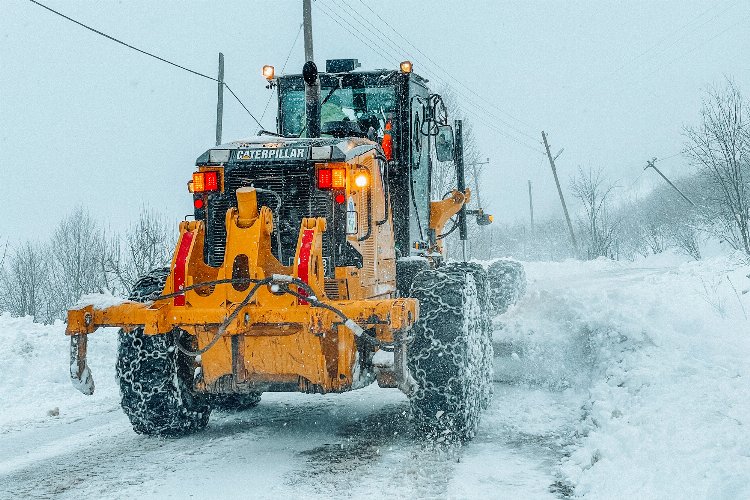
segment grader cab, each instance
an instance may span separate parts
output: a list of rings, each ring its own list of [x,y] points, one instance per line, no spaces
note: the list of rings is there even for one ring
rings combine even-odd
[[[250,408],[268,391],[344,392],[376,382],[382,387],[396,387],[409,396],[415,427],[420,434],[467,440],[474,434],[481,409],[489,402],[492,357],[488,313],[491,302],[484,272],[478,265],[444,260],[442,241],[448,219],[465,234],[465,214],[470,192],[464,189],[459,121],[455,143],[440,97],[430,93],[424,80],[402,64],[401,71],[356,72],[353,60],[329,61],[327,73],[319,73],[312,63],[306,64],[303,74],[278,77],[264,68],[270,88],[278,90],[278,131],[211,148],[199,157],[188,187],[193,197],[194,219],[180,223],[178,241],[170,267],[153,271],[139,280],[127,301],[110,307],[85,306],[69,311],[67,333],[71,338],[71,376],[78,390],[90,395],[95,387],[86,360],[87,336],[102,326],[120,327],[117,369],[123,408],[137,433],[177,436],[206,426],[212,408]],[[456,160],[458,187],[435,201],[429,184],[435,158]]]

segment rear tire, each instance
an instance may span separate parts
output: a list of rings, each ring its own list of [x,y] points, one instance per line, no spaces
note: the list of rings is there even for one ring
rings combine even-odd
[[[527,284],[526,279],[526,274],[522,264],[516,261],[507,259],[503,259],[492,263],[488,267],[487,271],[490,295],[490,299],[494,314],[500,314],[505,313],[510,306],[516,304],[525,293]]]
[[[489,393],[487,386],[490,382],[487,369],[487,312],[482,310],[482,292],[478,290],[473,271],[464,264],[454,264],[438,269],[425,270],[415,276],[410,295],[419,300],[420,308],[419,319],[412,329],[412,339],[408,347],[408,367],[418,386],[410,396],[412,418],[417,436],[441,442],[461,442],[473,438],[477,428],[481,409]],[[483,272],[480,268],[476,273],[482,277]]]
[[[136,432],[149,435],[178,436],[204,428],[207,424],[211,410],[206,396],[192,391],[194,359],[181,353],[175,346],[182,331],[176,330],[167,334],[146,335],[140,326],[128,333],[120,329],[118,336],[118,357],[116,369],[121,395],[121,405]],[[170,270],[162,267],[139,279],[130,295],[130,300],[141,302],[153,300],[160,295]]]

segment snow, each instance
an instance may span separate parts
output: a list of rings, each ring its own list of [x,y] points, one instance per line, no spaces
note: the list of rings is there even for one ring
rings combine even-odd
[[[630,264],[607,261],[526,264],[527,273],[534,278],[529,296],[499,321],[496,339],[506,353],[498,352],[496,372],[507,381],[561,389],[583,387],[589,392],[576,431],[581,437],[569,445],[569,456],[560,463],[560,476],[581,496],[596,498],[750,498],[750,433],[746,432],[750,410],[750,323],[745,315],[750,311],[750,267],[733,258],[721,257],[699,262],[684,262],[680,256],[660,256]]]
[[[89,364],[98,385],[94,396],[83,396],[69,381],[68,340],[62,323],[41,326],[30,319],[0,315],[0,402],[0,497],[113,498],[117,497],[182,498],[189,496],[329,498],[335,496],[433,498],[556,498],[750,498],[750,383],[750,266],[736,257],[719,255],[696,263],[678,255],[667,254],[627,263],[606,260],[524,263],[530,284],[525,298],[495,320],[495,394],[474,441],[450,453],[421,446],[409,436],[408,403],[400,391],[372,386],[343,395],[265,394],[258,408],[238,414],[215,412],[205,432],[180,439],[154,439],[134,434],[120,408],[115,376],[116,329],[93,333],[88,344]]]
[[[113,382],[116,351],[116,329],[104,329],[90,336],[88,347],[88,363],[95,378],[107,378],[106,383],[101,384],[93,396],[85,396],[73,388],[70,380],[69,337],[65,335],[65,325],[59,321],[52,325],[42,325],[34,323],[31,317],[15,318],[4,312],[0,317],[0,336],[4,347],[0,352],[0,416],[0,435],[31,426],[53,425],[57,421],[66,421],[110,408],[119,401],[119,393]],[[59,416],[52,418],[46,412],[59,407]]]
[[[126,300],[119,296],[112,295],[111,293],[95,293],[93,294],[89,294],[83,295],[73,307],[74,308],[81,308],[92,304],[95,308],[102,309],[124,303]]]

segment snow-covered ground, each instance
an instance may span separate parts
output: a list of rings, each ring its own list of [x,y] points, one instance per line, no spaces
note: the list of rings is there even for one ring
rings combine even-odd
[[[634,263],[606,262],[525,263],[530,285],[525,299],[495,321],[495,396],[473,443],[452,452],[424,448],[409,437],[408,402],[398,391],[372,387],[342,395],[266,394],[257,409],[235,414],[215,412],[206,432],[180,439],[152,439],[134,434],[121,410],[114,378],[115,334],[110,330],[91,336],[88,358],[98,387],[91,398],[78,393],[68,381],[68,347],[63,325],[41,326],[23,318],[0,317],[0,445],[0,498],[36,497],[87,498],[334,498],[549,498],[575,496],[594,498],[750,498],[750,321],[750,267],[725,256],[694,263],[674,256],[661,256]]]

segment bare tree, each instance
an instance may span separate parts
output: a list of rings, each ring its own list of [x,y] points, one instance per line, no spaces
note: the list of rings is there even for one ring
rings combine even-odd
[[[750,135],[745,122],[748,108],[740,92],[732,82],[728,81],[724,90],[712,89],[707,91],[703,102],[701,123],[695,127],[688,127],[685,132],[688,139],[688,155],[710,182],[712,189],[707,190],[708,200],[705,209],[710,221],[709,230],[728,243],[735,249],[741,250],[750,255]]]
[[[177,230],[174,223],[149,208],[143,207],[140,212],[138,220],[129,226],[121,241],[117,238],[112,239],[107,242],[104,255],[103,268],[107,275],[113,277],[121,291],[128,293],[139,277],[156,268],[169,265],[172,257],[177,236]]]
[[[32,316],[36,320],[50,321],[55,318],[50,318],[46,292],[49,287],[49,272],[47,251],[43,246],[27,242],[15,248],[9,257],[7,265],[0,268],[0,297],[2,310],[8,311],[15,316]]]
[[[88,293],[101,292],[106,288],[106,280],[102,272],[101,259],[105,251],[105,242],[104,233],[88,212],[79,206],[72,214],[63,219],[53,234],[50,244],[50,251],[52,262],[52,286],[61,301],[60,316],[64,313],[65,309],[78,301],[81,296]]]
[[[580,166],[577,174],[571,182],[571,187],[574,197],[578,199],[583,206],[585,214],[584,218],[580,223],[582,231],[586,236],[588,245],[587,251],[589,259],[601,256],[613,257],[613,245],[617,228],[617,222],[612,220],[609,208],[611,195],[616,186],[607,182],[601,169],[593,170],[590,167],[586,173]]]

